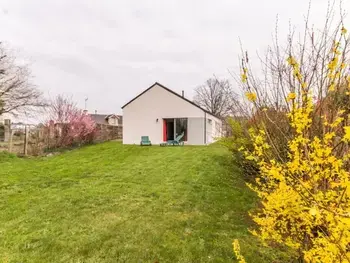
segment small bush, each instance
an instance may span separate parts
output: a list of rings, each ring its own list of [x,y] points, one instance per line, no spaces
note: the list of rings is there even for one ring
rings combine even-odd
[[[95,123],[89,115],[83,111],[77,108],[76,104],[71,99],[59,96],[51,102],[49,109],[49,119],[46,124],[44,134],[45,132],[47,148],[55,149],[60,148],[68,148],[92,143],[96,137],[97,132]]]
[[[229,149],[232,153],[234,161],[238,163],[242,170],[246,180],[249,181],[254,181],[255,176],[258,174],[258,169],[257,165],[253,162],[246,159],[240,149],[252,149],[252,145],[251,141],[249,137],[248,128],[248,122],[243,119],[236,120],[232,118],[227,118],[227,132],[228,136],[220,139],[219,143]]]
[[[229,130],[226,134],[230,134],[226,137],[224,137],[219,140],[220,144],[224,145],[226,147],[232,152],[236,155],[241,147],[245,147],[249,144],[249,140],[248,136],[250,136],[245,132],[244,131],[242,122],[235,120],[231,118],[227,118],[227,126]]]

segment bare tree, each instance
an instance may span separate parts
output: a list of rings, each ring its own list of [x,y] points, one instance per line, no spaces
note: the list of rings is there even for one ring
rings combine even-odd
[[[25,113],[27,113],[37,107],[45,106],[44,100],[42,98],[42,93],[34,86],[30,82],[31,73],[26,65],[18,65],[15,59],[4,46],[0,41],[0,115],[4,113],[10,113],[14,115]]]
[[[215,78],[211,78],[206,81],[204,85],[198,86],[195,90],[194,102],[200,106],[204,108],[213,114],[220,117],[224,117],[228,115],[232,109],[235,101],[236,96],[231,85],[229,81],[225,79],[221,80]]]

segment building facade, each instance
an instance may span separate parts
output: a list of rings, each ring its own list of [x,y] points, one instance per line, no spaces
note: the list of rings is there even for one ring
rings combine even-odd
[[[141,136],[148,136],[153,144],[158,144],[169,140],[173,140],[181,134],[183,134],[182,139],[185,144],[194,145],[204,145],[212,143],[221,136],[221,131],[222,125],[221,120],[183,96],[156,82],[150,87],[123,106],[123,144],[139,144]]]

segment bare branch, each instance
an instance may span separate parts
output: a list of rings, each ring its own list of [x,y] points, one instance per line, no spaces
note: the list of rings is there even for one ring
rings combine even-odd
[[[228,115],[232,109],[236,99],[236,96],[230,83],[228,80],[220,80],[215,77],[207,80],[204,85],[198,86],[195,90],[194,102],[200,106],[204,108],[213,114],[220,117],[224,117]]]
[[[31,73],[26,65],[17,65],[14,57],[10,55],[8,49],[7,51],[0,41],[0,115],[4,113],[9,113],[15,115],[27,113],[39,107],[45,106],[46,104],[42,97],[42,93],[33,85],[30,82]]]

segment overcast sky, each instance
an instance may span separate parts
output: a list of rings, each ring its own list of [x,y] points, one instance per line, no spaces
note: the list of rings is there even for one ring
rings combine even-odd
[[[279,14],[279,31],[282,38],[288,33],[289,20],[300,29],[308,6],[308,0],[218,0],[214,1],[200,0],[61,0],[0,0],[0,39],[13,49],[19,58],[30,61],[34,77],[33,82],[48,96],[64,93],[73,96],[79,106],[84,107],[84,98],[88,96],[88,110],[103,113],[121,113],[120,107],[156,81],[180,93],[183,89],[187,97],[192,98],[194,88],[213,75],[229,78],[228,70],[238,71],[238,56],[240,52],[239,37],[250,53],[263,52],[271,41],[271,34],[275,31],[276,15]],[[317,26],[322,26],[328,0],[313,0],[311,21]],[[346,10],[350,11],[350,0],[345,0],[343,6]],[[350,29],[350,21],[347,17],[346,23]]]

